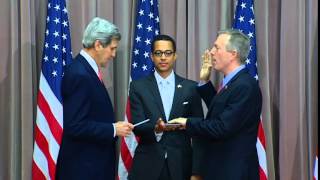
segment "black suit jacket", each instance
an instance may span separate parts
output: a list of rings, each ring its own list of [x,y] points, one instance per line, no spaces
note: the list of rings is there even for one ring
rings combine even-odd
[[[260,118],[262,102],[262,97],[260,89],[256,80],[248,73],[247,69],[243,69],[231,79],[229,83],[217,94],[211,82],[197,89],[208,107],[208,112],[204,121],[199,118],[189,118],[187,121],[187,132],[194,136],[200,136],[206,141],[205,146],[205,152],[206,162],[202,168],[203,172],[204,180],[259,180],[259,167],[256,146],[258,126]]]
[[[148,123],[138,126],[134,129],[134,133],[141,138],[138,146],[135,151],[132,168],[129,174],[129,180],[158,180],[160,174],[165,161],[165,155],[167,152],[167,158],[169,169],[172,179],[177,180],[184,180],[189,179],[192,172],[192,156],[191,138],[183,131],[164,132],[160,141],[158,143],[156,140],[154,129],[156,122],[159,117],[166,120],[161,98],[156,80],[153,74],[151,75],[139,80],[131,82],[129,94],[132,118],[133,123],[137,123],[146,119],[151,119]],[[173,103],[170,115],[170,119],[181,117],[196,117],[203,118],[203,113],[201,99],[196,90],[196,82],[185,79],[175,74],[175,90]],[[198,166],[196,162],[193,162],[194,165],[193,170],[197,171]]]
[[[62,83],[63,111],[64,119],[63,124],[64,128],[61,147],[58,158],[57,169],[57,179],[62,180],[84,180],[93,179],[98,180],[115,179],[115,143],[116,139],[113,135],[114,131],[113,129],[114,117],[113,107],[106,89],[92,68],[82,55],[78,55],[69,67],[66,68]]]

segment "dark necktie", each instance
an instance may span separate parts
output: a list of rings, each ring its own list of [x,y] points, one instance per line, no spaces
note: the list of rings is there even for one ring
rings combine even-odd
[[[218,87],[217,94],[223,89],[223,84],[224,83],[220,82]]]

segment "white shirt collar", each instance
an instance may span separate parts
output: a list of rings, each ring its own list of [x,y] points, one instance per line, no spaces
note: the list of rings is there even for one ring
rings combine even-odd
[[[166,78],[161,77],[159,73],[155,70],[154,75],[156,79],[158,85],[160,82],[168,82],[172,85],[174,85],[175,81],[174,71],[172,70],[169,76]]]
[[[96,73],[99,78],[99,69],[97,64],[93,58],[85,51],[83,49],[80,51],[80,55],[82,55],[87,61]]]
[[[240,71],[245,68],[245,65],[242,65],[238,67],[233,71],[226,76],[224,77],[222,87],[224,87],[236,74]]]

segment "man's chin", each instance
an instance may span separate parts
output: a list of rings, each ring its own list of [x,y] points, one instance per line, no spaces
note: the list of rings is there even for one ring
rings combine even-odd
[[[166,72],[170,72],[172,70],[169,68],[157,68],[159,72],[163,72],[161,73]]]
[[[215,65],[212,66],[214,70],[219,71],[219,67],[218,67]]]
[[[108,66],[107,65],[108,62],[104,63],[102,63],[101,62],[100,67],[104,68]]]

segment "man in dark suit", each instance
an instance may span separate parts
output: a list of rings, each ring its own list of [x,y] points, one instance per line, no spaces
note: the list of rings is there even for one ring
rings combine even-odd
[[[256,146],[257,135],[262,103],[262,95],[258,83],[248,72],[244,65],[246,59],[250,48],[250,39],[238,30],[227,30],[220,32],[210,53],[213,59],[212,63],[208,51],[205,54],[203,65],[200,74],[201,84],[204,85],[198,87],[198,91],[208,107],[208,112],[205,119],[191,117],[174,119],[169,123],[181,123],[189,134],[196,136],[200,136],[206,141],[205,150],[206,164],[203,165],[203,176],[204,180],[259,180],[259,167]],[[212,65],[218,71],[223,73],[224,77],[221,89],[218,93],[209,80]]]
[[[64,130],[57,165],[57,180],[86,180],[90,179],[99,180],[111,180],[115,179],[116,142],[117,136],[128,136],[131,132],[133,128],[132,124],[124,122],[115,122],[113,108],[107,91],[100,77],[100,68],[105,66],[108,61],[112,60],[115,56],[118,44],[120,40],[121,36],[116,26],[106,20],[99,18],[94,18],[88,25],[84,33],[82,42],[84,47],[71,64],[65,70],[62,85],[63,109],[64,120],[63,123]]]
[[[164,35],[157,35],[154,39],[151,45],[152,49],[151,57],[155,66],[155,72],[147,77],[131,82],[129,94],[132,118],[134,124],[142,121],[146,119],[151,119],[146,123],[135,127],[134,132],[140,139],[138,146],[135,151],[132,168],[129,174],[129,180],[190,180],[192,173],[197,173],[199,165],[191,159],[193,155],[196,160],[198,154],[193,154],[193,150],[191,144],[191,138],[183,131],[175,131],[176,127],[170,127],[165,125],[168,119],[187,116],[194,117],[203,118],[203,113],[201,99],[196,90],[197,83],[183,78],[174,73],[173,69],[174,63],[177,57],[176,52],[176,46],[174,41],[170,36]],[[193,140],[193,144],[196,142]]]

